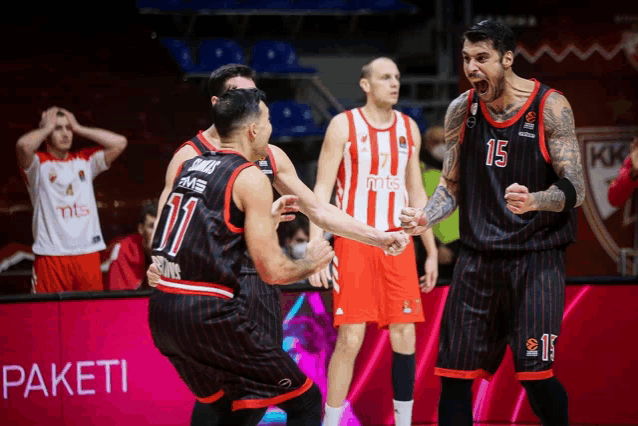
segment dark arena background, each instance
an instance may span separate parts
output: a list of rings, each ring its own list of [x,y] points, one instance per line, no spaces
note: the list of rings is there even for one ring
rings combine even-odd
[[[304,183],[313,188],[318,156],[328,120],[340,111],[362,105],[365,99],[358,85],[361,66],[378,55],[393,58],[402,72],[399,109],[415,118],[422,132],[442,124],[447,105],[469,87],[460,63],[461,34],[468,26],[488,17],[504,21],[518,36],[513,71],[525,78],[532,77],[563,92],[573,108],[587,184],[587,201],[578,210],[578,241],[568,249],[564,320],[554,370],[570,394],[570,420],[573,425],[637,425],[638,346],[636,339],[638,288],[637,191],[619,208],[609,204],[607,190],[630,151],[630,143],[638,131],[638,3],[614,1],[571,2],[435,1],[369,0],[139,0],[135,2],[57,2],[11,5],[2,16],[3,56],[0,67],[5,153],[0,160],[0,360],[2,364],[2,399],[0,423],[8,425],[187,425],[194,399],[169,362],[154,347],[148,327],[147,306],[152,289],[81,292],[30,295],[33,259],[32,205],[14,153],[17,139],[37,127],[42,112],[53,105],[69,109],[81,124],[111,130],[127,137],[128,145],[121,157],[94,184],[101,227],[108,249],[100,254],[105,278],[119,238],[135,232],[141,205],[160,196],[169,159],[180,145],[211,124],[205,84],[210,71],[228,62],[246,63],[257,71],[257,85],[267,93],[273,127],[271,142],[287,152]],[[284,289],[284,347],[326,396],[327,368],[337,334],[332,325],[332,300],[330,291],[316,291],[305,281]],[[370,325],[357,362],[342,425],[393,425],[390,371],[392,353],[387,332]],[[433,375],[441,316],[450,280],[443,271],[434,292],[422,296],[426,322],[417,326],[417,365],[413,424],[436,424],[440,380]],[[475,381],[474,422],[489,424],[537,424],[509,356],[491,381]],[[285,424],[285,413],[271,408],[261,424]],[[76,136],[73,149],[94,145]]]

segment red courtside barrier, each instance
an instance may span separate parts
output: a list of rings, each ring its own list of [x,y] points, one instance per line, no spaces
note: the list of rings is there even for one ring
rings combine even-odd
[[[153,345],[147,326],[148,292],[136,297],[119,297],[112,293],[106,298],[82,299],[82,295],[44,296],[38,302],[28,295],[0,301],[2,387],[1,424],[20,425],[46,424],[52,426],[134,424],[172,425],[187,424],[194,399],[168,362]],[[638,344],[636,340],[638,285],[627,284],[605,285],[585,283],[567,286],[564,324],[556,349],[555,375],[561,379],[569,393],[571,423],[634,424],[638,421],[638,406],[635,402],[634,386],[638,379]],[[391,352],[387,333],[370,326],[358,360],[349,398],[353,411],[361,425],[392,425]],[[416,392],[413,418],[415,424],[435,422],[439,385],[433,371],[437,351],[439,321],[448,287],[443,286],[422,297],[428,323],[418,326]],[[535,422],[521,387],[515,379],[510,356],[491,382],[476,381],[474,415],[476,420],[502,422]],[[286,294],[282,303],[289,308],[299,294]],[[320,347],[310,340],[307,350]],[[323,301],[329,301],[329,293],[322,293]]]

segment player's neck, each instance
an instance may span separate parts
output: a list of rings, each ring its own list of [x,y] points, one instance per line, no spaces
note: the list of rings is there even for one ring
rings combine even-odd
[[[254,162],[258,160],[262,157],[252,149],[252,145],[249,141],[238,139],[218,139],[219,149],[237,152],[249,161]]]
[[[57,149],[52,146],[48,144],[47,143],[46,148],[47,152],[57,159],[63,160],[67,158],[69,154],[69,150],[63,150]]]
[[[490,112],[497,115],[508,114],[514,110],[518,110],[527,100],[534,90],[535,85],[534,81],[521,78],[512,73],[512,74],[505,79],[505,88],[503,94],[497,99],[486,104]]]
[[[377,104],[369,100],[361,109],[362,112],[369,124],[377,128],[385,128],[391,126],[394,122],[395,118],[391,104]]]
[[[202,132],[203,137],[213,146],[218,149],[222,148],[221,147],[221,143],[219,135],[216,130],[215,126],[211,125],[209,128]]]

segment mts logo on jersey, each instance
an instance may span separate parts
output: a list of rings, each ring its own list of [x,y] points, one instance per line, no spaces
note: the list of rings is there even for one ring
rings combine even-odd
[[[392,191],[398,191],[401,187],[401,178],[394,176],[379,177],[379,176],[372,175],[367,177],[366,182],[366,187],[368,190],[377,191],[383,190]]]
[[[193,177],[186,176],[181,178],[178,184],[179,187],[181,187],[192,190],[201,194],[206,189],[207,181]]]
[[[65,219],[76,217],[78,218],[90,215],[90,211],[86,205],[79,205],[76,203],[74,203],[73,206],[62,206],[56,207],[56,211],[59,212],[62,218]]]
[[[211,174],[215,169],[221,162],[220,160],[204,160],[197,158],[190,167],[187,171],[200,171],[207,174]]]

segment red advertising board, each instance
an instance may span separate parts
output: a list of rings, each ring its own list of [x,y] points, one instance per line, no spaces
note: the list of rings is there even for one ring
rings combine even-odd
[[[145,424],[164,425],[187,424],[194,399],[168,362],[153,345],[147,322],[147,297],[120,299],[73,300],[0,304],[2,384],[2,403],[0,415],[4,425],[82,425]],[[564,384],[570,396],[571,423],[620,424],[638,424],[638,413],[633,386],[638,380],[638,345],[635,341],[637,285],[572,285],[567,287],[564,321],[556,352],[555,374]],[[370,326],[356,365],[349,400],[350,425],[393,425],[392,390],[390,377],[391,351],[387,331]],[[312,320],[311,315],[330,315],[329,294],[308,293],[306,297],[298,294],[285,294],[283,304],[288,312],[285,347],[290,346],[302,369],[325,391],[328,352],[319,340],[334,343],[334,332],[329,322]],[[430,313],[426,323],[418,326],[416,388],[413,420],[417,424],[435,422],[439,383],[433,372],[438,346],[438,329],[448,287],[441,287],[422,297],[424,310]],[[491,382],[475,382],[474,416],[476,420],[523,423],[536,421],[527,403],[522,387],[515,379],[510,355]],[[266,415],[265,424],[278,417]],[[293,309],[299,321],[291,320]]]

